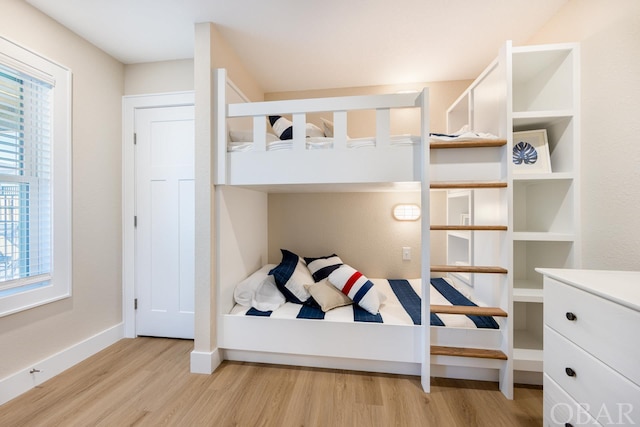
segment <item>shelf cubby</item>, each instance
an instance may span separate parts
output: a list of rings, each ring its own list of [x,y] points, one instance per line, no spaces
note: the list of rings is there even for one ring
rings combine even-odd
[[[513,255],[514,259],[514,288],[542,289],[542,275],[536,272],[535,268],[541,267],[546,268],[572,268],[574,264],[574,256],[575,246],[573,241],[514,241]]]
[[[514,201],[513,206],[514,232],[535,232],[569,234],[574,233],[574,203],[573,180],[519,180],[514,182]]]
[[[513,97],[513,112],[521,112],[571,110],[575,107],[574,87],[576,83],[574,75],[574,49],[568,46],[543,48],[537,47],[522,47],[513,49],[513,67],[512,71]]]

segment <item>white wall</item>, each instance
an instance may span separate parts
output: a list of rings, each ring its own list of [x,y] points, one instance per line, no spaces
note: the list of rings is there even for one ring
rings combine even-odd
[[[604,269],[640,270],[640,228],[637,224],[640,208],[640,0],[570,0],[528,43],[532,44],[566,42],[581,42],[581,86],[582,214],[583,268]]]
[[[121,320],[121,99],[123,92],[123,65],[21,0],[3,0],[0,16],[0,27],[2,35],[71,69],[73,73],[72,149],[73,153],[73,297],[0,318],[0,380],[9,375],[29,368],[35,363],[119,324]]]

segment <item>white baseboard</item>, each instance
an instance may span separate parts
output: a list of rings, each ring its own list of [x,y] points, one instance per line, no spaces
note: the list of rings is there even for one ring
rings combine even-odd
[[[32,365],[7,377],[0,379],[0,405],[5,403],[39,385],[116,342],[123,338],[123,324],[121,323],[75,344]],[[37,372],[31,373],[34,368]]]
[[[496,369],[477,367],[454,366],[438,365],[433,365],[432,363],[430,374],[432,377],[436,377],[454,379],[461,379],[482,381],[499,382],[499,371]]]
[[[224,350],[226,360],[308,367],[384,373],[419,376],[421,372],[420,364],[411,363],[354,359],[286,354],[237,350]],[[488,366],[449,366],[431,363],[429,376],[456,379],[464,379],[499,382],[499,371],[489,363]]]
[[[225,350],[225,359],[229,360],[272,364],[346,370],[411,375],[420,375],[420,365],[415,363],[382,361],[359,359],[354,359],[320,356],[315,356],[262,352],[240,350]]]
[[[214,351],[210,352],[192,351],[190,357],[190,369],[191,373],[206,374],[212,374],[218,366],[222,363],[222,356],[220,350],[216,348]]]

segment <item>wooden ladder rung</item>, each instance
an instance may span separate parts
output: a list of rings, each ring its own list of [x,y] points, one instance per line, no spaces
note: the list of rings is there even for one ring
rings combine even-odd
[[[495,350],[471,348],[440,346],[432,346],[430,346],[430,354],[432,355],[455,356],[460,357],[486,358],[490,359],[507,360],[507,356],[500,350]]]
[[[430,228],[433,231],[507,231],[507,226],[499,225],[431,225]]]
[[[451,314],[471,315],[482,316],[487,316],[506,317],[509,315],[505,311],[498,307],[463,306],[455,305],[430,305],[430,313]]]
[[[430,268],[432,272],[460,273],[482,273],[487,274],[491,273],[500,274],[506,274],[509,272],[507,270],[501,267],[495,266],[472,266],[450,265],[432,265]]]
[[[430,189],[476,189],[499,188],[507,188],[507,183],[503,181],[452,181],[448,182],[440,181],[430,182]]]
[[[463,141],[430,141],[430,149],[437,149],[460,148],[473,148],[494,147],[498,147],[506,145],[507,141],[503,139],[484,139],[486,140]]]

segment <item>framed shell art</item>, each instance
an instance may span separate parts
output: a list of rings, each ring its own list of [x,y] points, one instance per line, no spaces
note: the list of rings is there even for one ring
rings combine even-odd
[[[513,143],[512,158],[514,169],[514,174],[535,173],[551,173],[551,166],[549,149],[546,128],[539,130],[533,130],[513,133]]]

